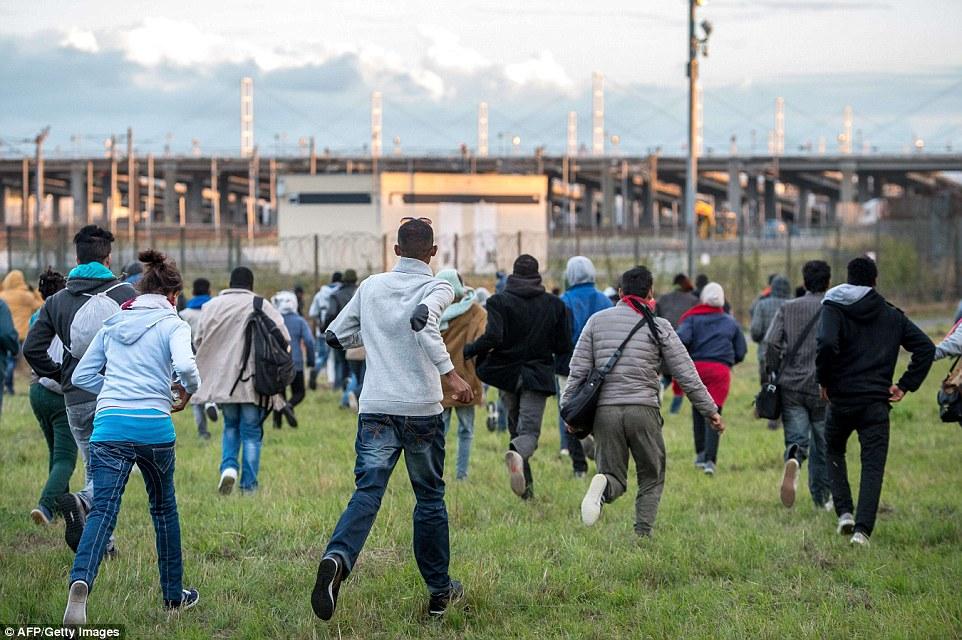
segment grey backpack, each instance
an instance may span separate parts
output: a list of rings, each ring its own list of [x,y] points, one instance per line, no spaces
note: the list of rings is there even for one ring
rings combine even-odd
[[[126,284],[125,282],[120,282],[103,291],[95,294],[82,293],[88,298],[75,314],[70,327],[70,343],[66,350],[75,358],[79,360],[87,350],[91,342],[106,320],[121,310],[120,304],[108,295],[111,291]]]

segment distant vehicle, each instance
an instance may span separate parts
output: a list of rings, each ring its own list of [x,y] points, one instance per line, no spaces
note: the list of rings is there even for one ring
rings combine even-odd
[[[736,214],[732,211],[726,209],[716,213],[713,205],[703,200],[698,200],[695,207],[698,235],[702,239],[733,239],[737,237],[737,229],[738,223]]]

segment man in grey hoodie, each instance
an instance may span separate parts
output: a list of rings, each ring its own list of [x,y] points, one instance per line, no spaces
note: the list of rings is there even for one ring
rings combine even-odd
[[[441,375],[446,377],[454,399],[467,404],[473,400],[472,388],[456,373],[439,331],[439,317],[455,296],[450,284],[434,277],[429,263],[437,251],[430,220],[405,218],[400,226],[395,252],[400,258],[393,271],[368,277],[329,327],[325,339],[335,349],[366,347],[367,374],[359,400],[359,419],[356,443],[356,490],[337,524],[317,570],[311,601],[316,616],[329,621],[334,614],[340,585],[353,568],[376,517],[390,476],[402,452],[417,501],[413,516],[415,559],[430,592],[429,615],[442,616],[450,604],[463,598],[463,586],[449,577],[448,517],[444,500],[444,440]]]

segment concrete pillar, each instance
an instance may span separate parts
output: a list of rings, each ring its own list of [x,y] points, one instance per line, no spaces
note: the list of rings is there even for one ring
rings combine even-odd
[[[0,227],[5,226],[6,224],[6,197],[7,195],[6,186],[1,179],[0,181]]]
[[[164,163],[163,170],[163,175],[165,183],[163,194],[163,222],[166,224],[176,224],[179,220],[179,197],[176,191],[177,173],[177,167],[175,162],[168,161]]]
[[[202,223],[205,219],[203,189],[205,176],[202,174],[191,174],[188,179],[187,183],[186,206],[186,217],[188,223]]]
[[[747,218],[749,228],[754,228],[760,236],[762,225],[760,213],[757,175],[749,174],[748,176],[747,187],[745,196],[748,208]]]
[[[840,166],[842,175],[840,185],[838,202],[836,208],[836,220],[840,221],[844,224],[853,222],[855,210],[855,187],[854,183],[855,171],[855,163],[847,162]]]
[[[884,179],[878,175],[874,175],[872,181],[872,187],[871,192],[873,198],[882,198],[884,193]]]
[[[863,204],[872,198],[869,185],[870,177],[867,173],[859,173],[857,177],[857,183],[858,203]]]
[[[771,220],[775,220],[777,216],[776,199],[775,179],[771,177],[766,177],[764,183],[764,218],[766,223]]]
[[[811,192],[809,188],[801,186],[798,189],[798,202],[796,210],[796,216],[795,223],[803,228],[809,228],[811,220],[811,213],[809,205],[809,201]]]
[[[658,180],[658,155],[650,155],[648,159],[648,175],[645,181],[643,193],[644,201],[644,219],[643,226],[648,226],[657,230],[660,226],[660,217],[656,208],[657,202]]]
[[[594,190],[586,184],[583,190],[583,204],[581,214],[581,219],[579,226],[583,228],[589,228],[593,230],[597,228],[597,219],[595,215],[594,198]]]
[[[613,175],[609,166],[604,166],[601,175],[602,198],[601,219],[601,228],[612,228],[614,223],[615,193]]]
[[[220,201],[220,213],[222,226],[236,224],[236,219],[229,200],[229,177],[221,172],[218,176],[218,184],[217,189]]]
[[[728,174],[727,197],[729,209],[735,213],[740,224],[742,209],[742,193],[740,181],[740,164],[736,158],[729,161]]]
[[[52,200],[52,204],[51,219],[53,226],[59,226],[61,222],[61,196],[53,193]]]
[[[832,226],[838,221],[838,199],[833,197],[829,197],[827,205],[825,226]]]
[[[87,206],[88,202],[87,195],[87,191],[86,168],[84,163],[72,163],[70,170],[70,191],[73,202],[73,223],[78,222],[78,217],[82,225],[86,220],[88,215]]]

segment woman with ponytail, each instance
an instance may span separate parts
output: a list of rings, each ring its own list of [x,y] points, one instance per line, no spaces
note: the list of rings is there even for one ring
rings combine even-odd
[[[64,624],[86,624],[86,602],[119,512],[121,498],[133,465],[137,464],[145,481],[155,533],[164,609],[189,609],[200,599],[196,589],[183,589],[180,529],[174,485],[175,435],[171,414],[183,409],[201,381],[194,359],[189,325],[177,316],[175,304],[184,282],[174,263],[156,250],[141,251],[139,258],[144,265],[143,275],[137,286],[140,295],[122,305],[121,311],[105,321],[73,373],[72,384],[98,396],[96,413],[90,444],[90,469],[94,486],[94,503],[83,532],[72,569]]]
[[[666,451],[662,433],[663,422],[660,411],[662,372],[677,380],[690,399],[694,410],[704,416],[718,432],[724,428],[716,406],[700,379],[688,354],[668,320],[653,317],[652,272],[640,265],[624,273],[619,284],[619,301],[615,307],[597,312],[589,318],[580,336],[571,359],[570,374],[561,405],[566,404],[592,370],[603,367],[624,342],[624,348],[600,388],[594,424],[595,452],[598,473],[592,479],[581,506],[583,524],[592,525],[599,519],[603,505],[626,493],[629,456],[634,459],[637,473],[638,493],[635,503],[635,533],[641,536],[651,536],[665,480]]]

